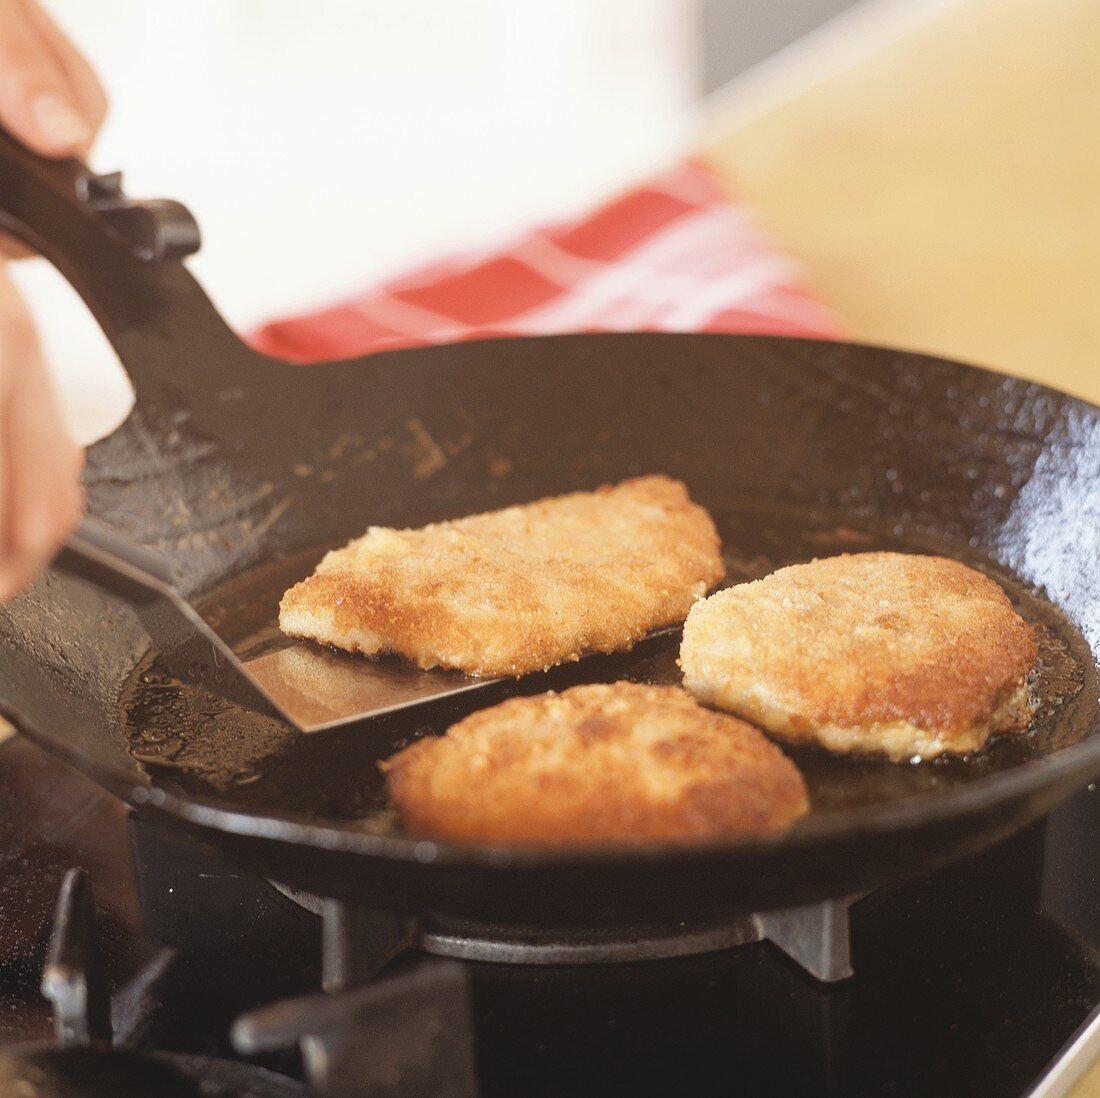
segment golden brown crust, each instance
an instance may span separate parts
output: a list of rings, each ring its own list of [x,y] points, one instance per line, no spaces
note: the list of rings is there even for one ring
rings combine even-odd
[[[578,686],[563,692],[513,699],[465,718],[440,737],[423,738],[384,763],[391,798],[410,834],[444,840],[518,845],[572,845],[761,836],[783,830],[809,807],[806,789],[797,767],[758,731],[740,720],[702,708],[680,688],[621,683]]]
[[[695,600],[712,588],[724,574],[717,533],[707,511],[692,503],[682,482],[650,475],[610,486],[411,530],[373,529],[346,547],[328,554],[311,577],[291,588],[280,603],[280,625],[284,632],[370,655],[395,651],[424,667],[445,666],[481,675],[518,674],[541,669],[590,653],[627,649],[652,629],[681,622]]]
[[[942,557],[878,552],[833,557],[784,568],[761,580],[729,588],[694,606],[685,627],[680,660],[688,689],[697,696],[743,716],[792,741],[815,741],[835,751],[926,757],[975,750],[993,733],[1027,727],[1026,680],[1037,656],[1033,634],[996,582],[959,562]]]

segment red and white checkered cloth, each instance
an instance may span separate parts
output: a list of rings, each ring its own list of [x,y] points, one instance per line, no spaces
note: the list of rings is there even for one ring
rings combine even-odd
[[[296,362],[315,362],[404,347],[496,336],[592,331],[640,331],[743,332],[836,338],[843,333],[837,318],[801,284],[799,268],[780,252],[744,211],[726,197],[714,176],[701,164],[689,161],[578,219],[532,230],[500,249],[437,261],[320,311],[268,323],[251,336],[253,344],[266,353]]]

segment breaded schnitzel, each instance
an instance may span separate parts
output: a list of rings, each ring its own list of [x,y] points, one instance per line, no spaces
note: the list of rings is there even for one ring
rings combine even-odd
[[[935,556],[873,552],[833,557],[783,568],[760,580],[728,588],[695,605],[685,625],[680,657],[686,688],[699,698],[755,722],[789,742],[815,742],[835,752],[924,758],[977,751],[993,733],[1026,729],[1031,716],[1026,677],[1038,658],[1031,628],[1019,617],[999,584],[957,561]]]
[[[737,719],[702,708],[680,688],[620,683],[577,686],[563,692],[516,698],[464,718],[441,737],[423,738],[384,763],[391,798],[410,834],[447,840],[515,845],[570,845],[761,836],[782,830],[808,809],[807,793],[799,769],[756,729]]]
[[[718,536],[707,512],[692,502],[683,483],[662,476],[646,476],[618,484],[410,530],[374,527],[344,548],[326,554],[314,574],[285,593],[278,622],[285,633],[368,655],[395,652],[426,668],[444,666],[480,675],[519,674],[542,669],[589,653],[625,650],[653,629],[682,622],[694,601],[711,589],[724,575]]]

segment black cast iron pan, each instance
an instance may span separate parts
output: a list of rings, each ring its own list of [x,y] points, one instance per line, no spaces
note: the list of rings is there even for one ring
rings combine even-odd
[[[911,353],[847,344],[758,337],[634,334],[510,339],[410,350],[306,368],[270,360],[239,342],[177,258],[198,245],[193,223],[181,206],[130,202],[113,179],[92,179],[78,163],[44,163],[7,139],[0,140],[0,222],[54,262],[91,307],[136,385],[136,408],[118,431],[90,449],[85,477],[90,515],[166,559],[175,586],[241,653],[269,643],[278,595],[328,548],[374,524],[413,525],[654,471],[681,477],[719,523],[733,581],[817,555],[884,545],[950,554],[991,571],[1039,626],[1044,660],[1036,686],[1042,702],[1034,730],[962,763],[897,765],[798,753],[815,805],[810,817],[777,841],[627,849],[519,851],[449,846],[404,838],[388,815],[375,763],[400,745],[502,695],[597,678],[675,679],[676,638],[656,639],[634,651],[337,731],[305,737],[277,719],[234,707],[202,684],[171,681],[150,652],[150,635],[129,603],[56,568],[0,613],[0,695],[5,713],[22,731],[149,815],[187,830],[264,874],[299,888],[399,907],[442,923],[461,920],[558,930],[697,927],[741,913],[850,894],[961,856],[1025,825],[1100,772],[1096,664],[1100,636],[1100,411],[1038,385]]]

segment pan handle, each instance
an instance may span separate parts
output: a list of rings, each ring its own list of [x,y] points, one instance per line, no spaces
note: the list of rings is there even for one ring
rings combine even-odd
[[[271,361],[251,350],[235,335],[180,260],[200,247],[199,227],[186,207],[172,200],[135,200],[123,193],[121,174],[97,175],[77,159],[48,160],[32,152],[0,128],[0,227],[51,261],[81,295],[118,354],[139,395],[145,386],[165,382],[184,388],[204,388],[225,381],[225,366],[255,360],[270,368]]]

